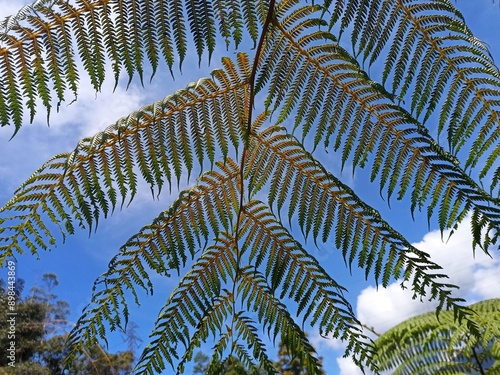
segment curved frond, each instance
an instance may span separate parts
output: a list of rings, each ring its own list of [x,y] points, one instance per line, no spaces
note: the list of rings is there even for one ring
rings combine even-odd
[[[107,217],[121,200],[122,206],[126,199],[132,200],[137,191],[137,170],[150,187],[153,194],[159,194],[164,184],[171,185],[173,178],[179,183],[182,171],[192,172],[196,160],[201,168],[206,160],[213,164],[216,157],[227,157],[230,145],[237,148],[242,136],[248,97],[247,72],[249,59],[244,55],[239,55],[239,69],[228,59],[224,59],[225,70],[213,71],[213,79],[202,79],[175,93],[122,119],[94,137],[83,139],[72,153],[58,155],[49,160],[18,188],[15,195],[0,211],[0,242],[1,260],[15,251],[22,253],[27,248],[34,254],[40,249],[47,249],[55,243],[56,235],[47,222],[52,222],[63,236],[74,233],[76,225],[90,229],[96,227],[101,216]]]
[[[183,277],[158,316],[154,329],[151,335],[152,340],[145,349],[136,367],[136,371],[147,373],[159,373],[165,369],[164,359],[175,369],[175,364],[181,353],[192,353],[192,348],[186,350],[190,347],[191,337],[190,329],[196,329],[196,336],[195,345],[199,345],[201,341],[205,341],[210,333],[214,334],[221,331],[225,322],[225,315],[231,312],[232,307],[227,303],[233,299],[230,294],[223,296],[222,284],[230,278],[234,278],[236,263],[234,247],[235,239],[226,234],[223,238],[218,237],[218,244],[209,247],[194,264],[189,272]],[[182,343],[184,350],[179,347]],[[182,367],[176,371],[181,372]]]
[[[49,112],[54,103],[51,94],[53,86],[57,95],[57,108],[66,98],[68,88],[76,99],[79,76],[79,59],[88,75],[95,90],[99,91],[105,78],[107,61],[111,63],[116,84],[123,69],[127,72],[130,81],[136,73],[142,81],[147,59],[154,75],[161,58],[165,61],[171,70],[175,61],[183,62],[189,45],[188,39],[192,38],[199,58],[207,51],[210,57],[215,48],[218,36],[223,36],[227,42],[233,40],[236,46],[241,42],[245,32],[256,42],[260,20],[267,11],[267,2],[238,2],[223,0],[185,1],[181,0],[167,1],[136,0],[122,1],[95,0],[91,1],[40,1],[25,7],[16,15],[5,20],[0,35],[0,69],[2,80],[0,94],[0,125],[14,124],[16,133],[22,125],[24,104],[28,109],[32,121],[36,111],[36,98],[40,98]]]
[[[500,129],[500,74],[486,45],[469,30],[462,15],[449,0],[426,2],[378,0],[368,2],[362,2],[356,7],[339,9],[336,13],[342,29],[353,26],[352,41],[356,53],[371,65],[383,55],[385,59],[383,74],[384,83],[391,85],[393,94],[403,98],[411,90],[410,109],[418,117],[422,116],[424,123],[439,107],[439,132],[446,132],[450,152],[458,153],[464,145],[469,145],[465,152],[466,158],[465,167],[475,167],[485,154],[488,162],[479,164],[481,179],[492,169],[498,169]]]
[[[105,339],[106,323],[112,331],[125,328],[128,320],[128,308],[126,290],[132,293],[138,305],[139,302],[136,285],[152,294],[153,286],[149,274],[150,270],[167,277],[172,269],[178,272],[185,266],[188,259],[193,259],[199,249],[206,246],[209,235],[215,235],[231,227],[232,218],[238,204],[236,199],[239,183],[239,167],[229,159],[225,165],[219,164],[222,173],[211,171],[203,175],[195,187],[182,193],[169,209],[158,216],[151,225],[145,226],[123,246],[118,254],[111,260],[108,271],[99,277],[94,284],[92,302],[87,306],[68,339],[75,352],[83,342],[91,343],[100,338]],[[209,264],[203,260],[198,260],[198,267],[208,267],[217,274],[212,274],[213,282],[218,278],[224,280],[234,272],[230,256],[229,252],[219,246],[212,246],[203,254],[202,259],[209,258],[214,261]],[[209,282],[202,278],[197,278],[197,282]],[[220,201],[220,197],[227,198]]]
[[[485,373],[490,373],[487,368],[495,366],[500,359],[499,353],[491,348],[500,346],[500,300],[494,299],[480,302],[469,307],[477,313],[471,316],[480,328],[480,336],[472,335],[468,328],[454,319],[454,314],[450,311],[442,311],[438,319],[433,312],[420,315],[409,319],[381,335],[375,342],[375,355],[374,360],[381,370],[390,371],[395,374],[416,374]]]
[[[230,325],[226,325],[226,330],[221,336],[214,347],[214,351],[210,362],[206,371],[206,375],[218,375],[229,369],[233,373],[245,375],[250,373],[255,375],[262,374],[262,369],[267,374],[278,374],[273,364],[268,355],[268,351],[265,345],[259,337],[257,328],[254,320],[246,316],[242,311],[234,312]],[[245,348],[242,341],[247,344]],[[229,348],[229,354],[226,353]]]
[[[294,22],[275,25],[273,34],[269,39],[261,68],[260,85],[269,84],[268,104],[272,110],[281,110],[277,122],[282,123],[293,114],[295,118],[294,129],[301,127],[303,140],[313,131],[314,148],[322,142],[327,149],[332,142],[334,150],[341,152],[342,165],[350,161],[354,167],[372,165],[371,180],[379,179],[381,192],[385,190],[389,199],[396,193],[399,200],[411,195],[411,212],[426,207],[428,219],[436,215],[441,230],[453,227],[464,218],[468,212],[476,212],[479,220],[473,222],[474,243],[487,251],[490,244],[496,243],[498,234],[495,229],[500,225],[500,201],[486,192],[461,168],[458,160],[439,146],[422,125],[403,109],[394,104],[380,85],[372,81],[347,51],[335,43],[327,42],[332,38],[327,32],[315,31],[304,33],[303,29],[311,23],[311,16],[303,19],[304,15],[297,9],[288,17]],[[280,63],[287,60],[292,55],[295,62]],[[276,72],[271,77],[267,72]],[[305,8],[312,12],[315,8]],[[488,228],[482,231],[483,226]]]
[[[253,373],[258,374],[260,368],[264,369],[267,374],[279,374],[279,372],[275,369],[271,360],[268,355],[268,351],[258,334],[258,323],[243,314],[243,312],[240,312],[236,314],[235,313],[233,322],[235,330],[237,334],[238,341],[243,341],[247,344],[246,348],[237,341],[233,347],[233,351],[237,358]],[[251,356],[249,351],[251,348]]]
[[[361,365],[370,358],[370,346],[368,340],[361,332],[360,326],[350,304],[343,295],[344,288],[337,283],[320,265],[317,260],[306,251],[291,235],[272,214],[267,206],[257,201],[251,201],[244,207],[244,218],[241,224],[241,234],[245,237],[242,246],[242,252],[248,252],[248,264],[256,270],[260,270],[271,292],[281,300],[287,298],[296,303],[297,307],[297,317],[302,317],[303,323],[307,321],[313,326],[317,326],[321,335],[341,339],[347,343],[346,355],[352,355],[355,362]],[[247,300],[248,308],[251,303],[261,306],[266,305],[261,296],[257,295],[254,290],[241,286],[242,300]],[[275,320],[271,313],[262,311],[258,313],[262,324],[280,326],[281,322]],[[272,339],[276,339],[278,332],[274,330]]]
[[[253,320],[239,312],[233,315],[232,328],[223,333],[215,345],[213,354],[211,360],[205,373],[207,375],[218,375],[230,369],[231,373],[245,375],[249,374],[256,375],[262,374],[262,370],[266,370],[266,374],[278,374],[272,363],[269,359],[265,350],[265,347],[258,336]],[[234,335],[239,335],[239,338],[247,342],[249,348],[245,348],[239,342],[231,340]],[[252,354],[254,358],[259,358],[259,363],[252,362]],[[230,353],[226,354],[229,344],[231,344]],[[250,356],[250,349],[252,353]]]
[[[143,354],[138,370],[152,373],[163,369],[163,359],[175,367],[175,361],[180,359],[176,342],[184,344],[183,356],[177,368],[181,372],[185,361],[189,360],[195,347],[202,341],[206,340],[209,334],[216,335],[222,332],[224,320],[232,310],[227,303],[235,298],[241,298],[243,303],[256,306],[267,306],[261,291],[248,289],[248,285],[239,286],[239,296],[232,297],[227,290],[225,298],[220,296],[223,285],[232,279],[238,286],[241,282],[241,270],[235,273],[237,251],[231,241],[219,238],[220,244],[211,246],[195,264],[190,272],[186,275],[174,294],[178,298],[171,297],[164,310],[169,312],[160,314],[153,336],[157,336]],[[341,287],[335,283],[313,258],[285,231],[261,203],[254,202],[245,206],[245,215],[240,234],[246,239],[242,245],[242,254],[249,248],[255,249],[249,256],[249,262],[257,264],[256,257],[266,257],[268,264],[285,269],[266,269],[267,277],[272,278],[287,273],[288,277],[280,281],[272,280],[270,292],[278,287],[282,290],[280,299],[287,294],[297,302],[299,311],[305,310],[304,321],[310,316],[311,324],[319,323],[321,332],[326,335],[330,334],[348,340],[349,351],[355,352],[360,364],[369,356],[364,337],[355,325],[356,320],[349,304],[341,294]],[[253,350],[253,357],[257,362],[252,362],[249,357],[245,360],[246,351],[236,355],[239,360],[271,365],[265,350],[257,336],[239,314],[234,312],[233,321],[236,330],[245,328],[234,340],[244,339]],[[273,315],[276,311],[258,310],[260,324],[268,328],[268,334],[274,328],[273,337],[278,334],[281,326],[288,324],[279,319],[285,318],[279,314]],[[270,238],[259,245],[265,244],[265,248],[255,251],[258,244],[255,239],[266,235]],[[184,328],[179,332],[180,328],[187,325],[196,331],[191,336],[190,329]],[[223,308],[224,315],[217,309]],[[173,337],[174,333],[183,337]],[[204,268],[198,273],[198,267]],[[295,271],[290,273],[283,271]]]
[[[442,268],[430,260],[429,255],[417,249],[387,223],[376,210],[364,203],[351,189],[325,170],[323,166],[301,147],[300,143],[277,127],[270,127],[261,133],[255,135],[249,152],[245,175],[250,181],[250,188],[253,194],[268,183],[270,207],[276,204],[279,213],[285,208],[284,203],[288,202],[288,218],[297,217],[301,229],[306,236],[312,231],[315,240],[320,237],[323,242],[333,240],[335,247],[341,249],[345,262],[351,267],[356,260],[359,267],[365,270],[366,278],[372,272],[377,283],[387,286],[391,279],[403,276],[405,283],[409,282],[416,296],[426,296],[439,302],[438,310],[453,306],[454,311],[462,318],[469,314],[458,304],[462,300],[451,296],[454,286],[443,282],[445,275],[437,273]]]
[[[272,330],[274,338],[279,334],[282,340],[293,355],[301,359],[301,363],[308,373],[320,375],[322,373],[319,366],[318,360],[313,354],[316,352],[309,342],[305,334],[299,326],[295,323],[286,306],[275,297],[264,276],[252,266],[247,266],[240,269],[238,291],[242,296],[242,300],[247,303],[247,308],[257,313],[261,325],[270,334]]]

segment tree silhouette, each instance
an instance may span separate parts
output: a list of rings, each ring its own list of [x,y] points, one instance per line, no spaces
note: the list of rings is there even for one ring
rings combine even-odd
[[[233,359],[251,371],[276,372],[260,332],[262,326],[272,340],[286,338],[288,348],[310,374],[321,373],[320,364],[302,328],[309,324],[321,334],[345,340],[347,354],[359,365],[371,367],[372,348],[343,293],[345,289],[319,263],[311,251],[317,243],[338,250],[348,268],[357,266],[382,286],[400,277],[416,298],[436,299],[439,311],[449,307],[475,336],[480,332],[436,263],[414,246],[330,168],[332,160],[369,174],[372,184],[388,201],[394,196],[409,206],[409,216],[422,210],[443,229],[453,228],[470,214],[473,246],[488,252],[497,246],[500,218],[499,191],[500,75],[485,45],[471,33],[462,15],[449,0],[325,0],[321,1],[169,0],[38,0],[2,23],[0,58],[0,123],[13,125],[15,135],[41,105],[51,114],[65,100],[77,100],[80,74],[87,74],[96,91],[100,90],[109,65],[116,83],[121,74],[144,81],[145,74],[167,66],[173,75],[186,59],[211,57],[220,43],[230,50],[209,78],[203,78],[127,116],[92,137],[81,140],[72,152],[56,155],[35,171],[0,210],[0,262],[19,252],[46,250],[81,227],[91,231],[117,208],[124,208],[145,185],[156,195],[179,186],[181,176],[201,172],[195,185],[179,193],[174,203],[122,245],[94,286],[92,299],[69,337],[74,356],[82,345],[92,346],[114,329],[125,329],[129,318],[129,303],[140,301],[139,289],[153,293],[152,275],[183,275],[160,311],[150,340],[135,370],[149,375],[171,366],[180,373],[202,341],[214,339],[213,363]]]

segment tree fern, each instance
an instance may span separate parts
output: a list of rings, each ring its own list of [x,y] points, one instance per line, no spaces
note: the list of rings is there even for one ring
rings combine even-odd
[[[356,266],[383,287],[400,277],[416,298],[437,300],[437,311],[456,327],[464,327],[476,343],[484,336],[481,323],[462,303],[439,266],[410,242],[327,166],[335,158],[343,167],[351,163],[354,174],[365,168],[383,196],[404,201],[411,217],[421,210],[443,230],[456,227],[467,215],[471,215],[473,244],[487,252],[497,246],[500,211],[498,192],[498,104],[500,75],[485,45],[475,38],[457,9],[447,0],[315,1],[313,5],[296,0],[266,1],[187,0],[161,1],[137,0],[38,1],[3,22],[0,31],[0,124],[13,126],[15,135],[28,119],[33,122],[39,105],[46,107],[48,117],[65,100],[77,100],[80,75],[87,74],[94,89],[100,91],[110,65],[116,85],[123,74],[142,83],[147,72],[153,78],[160,68],[175,73],[187,58],[210,59],[220,45],[237,53],[225,58],[209,78],[203,78],[123,118],[92,137],[81,140],[72,152],[56,155],[35,171],[0,210],[0,260],[28,251],[38,256],[81,227],[91,232],[117,208],[125,208],[145,185],[153,196],[171,193],[184,175],[199,174],[196,184],[182,191],[169,207],[122,245],[94,286],[91,300],[69,338],[70,357],[116,329],[126,329],[131,298],[137,304],[154,289],[152,274],[182,277],[160,311],[150,341],[141,356],[135,372],[153,374],[170,367],[182,374],[197,347],[210,339],[215,343],[209,373],[218,373],[221,363],[242,362],[247,368],[275,373],[264,337],[282,341],[311,373],[321,373],[319,363],[305,333],[305,324],[325,335],[345,340],[347,354],[361,367],[375,368],[374,347],[363,332],[342,286],[312,255],[311,246],[322,244],[338,250],[349,270]],[[443,147],[432,131],[447,133],[447,144]],[[368,68],[380,64],[383,74],[373,77]],[[436,126],[428,125],[436,108],[441,108]],[[331,154],[315,157],[321,147]],[[445,337],[458,343],[455,331]],[[350,43],[343,42],[350,31]],[[254,46],[245,53],[239,49]]]
[[[457,323],[450,311],[445,311],[440,314],[438,319],[434,313],[427,313],[409,319],[381,335],[375,342],[375,361],[381,370],[391,370],[393,374],[450,374],[465,373],[494,374],[498,372],[500,358],[498,349],[500,342],[500,300],[493,299],[477,303],[470,307],[476,312],[473,318],[481,329],[481,335],[477,337],[471,334],[465,326]]]

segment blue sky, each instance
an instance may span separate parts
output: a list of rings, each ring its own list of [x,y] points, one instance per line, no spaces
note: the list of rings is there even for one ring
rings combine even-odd
[[[114,93],[111,73],[101,92],[97,96],[88,82],[82,79],[78,100],[69,107],[62,105],[60,113],[52,113],[49,128],[45,122],[45,116],[41,108],[33,124],[24,126],[16,137],[9,141],[12,134],[12,127],[0,128],[0,205],[4,204],[19,185],[50,156],[73,149],[80,138],[92,135],[121,117],[196,80],[218,66],[218,57],[214,57],[210,67],[203,65],[200,72],[196,59],[186,61],[183,68],[184,75],[173,81],[168,73],[159,73],[145,89],[133,84],[126,90],[126,81],[118,86]],[[144,225],[150,223],[160,210],[168,208],[171,198],[164,194],[157,200],[152,199],[148,188],[145,193],[136,197],[131,206],[101,222],[97,232],[89,238],[88,233],[80,232],[70,237],[51,252],[40,252],[38,259],[28,254],[17,257],[17,276],[26,280],[27,287],[39,283],[44,273],[56,273],[60,282],[55,294],[71,304],[71,321],[77,321],[80,310],[89,302],[92,284],[96,278],[107,269],[107,264],[122,243]],[[498,255],[491,259],[481,256],[473,259],[467,222],[446,245],[441,240],[440,233],[426,227],[424,214],[412,223],[407,207],[396,205],[392,211],[384,210],[389,222],[393,224],[422,250],[432,253],[435,261],[445,267],[453,282],[461,286],[461,293],[472,302],[484,298],[500,297],[500,264]],[[313,250],[321,264],[331,266],[340,282],[349,289],[348,297],[355,307],[359,318],[365,323],[382,331],[412,315],[430,310],[432,306],[413,301],[408,293],[401,290],[397,283],[377,292],[372,282],[365,282],[360,275],[349,276],[342,264],[338,267],[331,263],[337,258],[327,251]],[[500,62],[500,41],[498,30],[500,19],[500,6],[489,0],[458,0],[455,4],[463,13],[477,37],[487,43],[496,62]],[[131,319],[139,326],[139,334],[146,341],[159,309],[168,296],[174,280],[156,279],[155,296],[143,300],[141,307],[133,310]],[[343,344],[334,340],[322,340],[312,332],[310,336],[324,361],[327,374],[356,374],[349,359],[341,359]],[[0,19],[13,13],[26,2],[19,0],[0,0]],[[122,349],[118,335],[111,343],[110,351]],[[365,187],[362,195],[378,194],[378,187]],[[223,55],[225,51],[219,49],[215,55]],[[0,277],[5,277],[6,272],[5,268],[0,273]],[[349,180],[356,186],[357,180]],[[344,177],[350,179],[348,172]]]

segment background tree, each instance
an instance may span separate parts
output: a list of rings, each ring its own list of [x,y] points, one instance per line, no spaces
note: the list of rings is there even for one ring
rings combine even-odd
[[[210,357],[204,353],[200,351],[196,353],[194,357],[194,361],[193,374],[204,375],[208,369],[208,365],[210,361]]]
[[[473,335],[464,324],[459,324],[454,318],[452,311],[442,311],[438,318],[434,312],[423,314],[406,320],[378,337],[375,341],[375,361],[381,370],[388,371],[393,374],[461,374],[498,374],[500,370],[500,299],[491,299],[474,304],[469,307],[476,312],[474,319],[480,331],[480,336]]]
[[[266,373],[261,370],[255,369],[253,372],[247,368],[239,361],[234,357],[229,357],[223,362],[211,358],[201,351],[195,354],[194,361],[193,374],[198,374],[202,375],[211,374],[234,375],[262,375]]]
[[[278,358],[275,363],[275,367],[280,375],[307,375],[309,374],[302,364],[299,357],[293,354],[285,344],[280,341],[278,349]],[[320,370],[320,374],[325,375],[322,363],[322,359],[320,356],[318,366]]]
[[[9,366],[7,356],[1,356],[0,363],[0,374],[17,375],[89,375],[93,374],[98,375],[108,374],[117,375],[128,375],[132,371],[134,358],[132,351],[128,351],[116,353],[108,353],[102,347],[97,345],[87,350],[74,360],[70,371],[66,370],[64,360],[68,354],[68,349],[66,343],[68,336],[67,332],[69,325],[67,318],[69,314],[69,305],[64,301],[59,300],[52,290],[58,285],[57,275],[53,274],[44,274],[42,278],[42,285],[32,287],[31,294],[22,299],[21,295],[24,282],[20,279],[16,284],[22,287],[18,289],[18,300],[16,304],[16,356],[15,367]],[[7,291],[4,280],[0,280],[0,320],[5,323],[8,317],[7,312]],[[8,348],[10,339],[7,334],[8,326],[3,323],[0,327],[0,344],[2,348]]]
[[[97,92],[101,89],[109,65],[117,83],[122,72],[142,82],[148,69],[153,77],[163,62],[171,72],[187,58],[211,56],[220,42],[232,52],[212,74],[121,119],[93,137],[82,139],[72,152],[55,155],[32,174],[0,210],[0,263],[17,252],[46,250],[79,227],[93,232],[99,221],[130,202],[144,186],[137,182],[141,176],[155,196],[180,184],[181,177],[200,173],[195,185],[181,192],[173,204],[124,243],[109,264],[109,269],[96,280],[91,300],[70,336],[72,361],[83,346],[92,347],[111,330],[127,329],[130,297],[139,304],[139,289],[153,293],[152,273],[168,277],[172,272],[183,276],[159,313],[150,341],[140,359],[135,372],[150,374],[163,371],[168,364],[181,373],[200,343],[212,337],[215,355],[223,363],[235,360],[252,371],[262,366],[267,373],[277,372],[260,335],[262,326],[271,339],[282,339],[309,373],[321,374],[320,363],[296,318],[324,335],[345,340],[347,352],[359,366],[370,365],[372,351],[341,285],[319,263],[310,250],[318,242],[339,250],[347,267],[357,266],[382,286],[397,278],[418,297],[437,301],[437,311],[450,307],[473,335],[481,335],[438,266],[337,176],[332,159],[366,177],[388,201],[395,196],[409,206],[409,218],[421,210],[442,229],[454,228],[469,214],[474,247],[487,252],[498,245],[500,214],[499,194],[500,74],[486,46],[472,34],[460,13],[449,0],[314,1],[282,0],[256,1],[40,0],[0,24],[0,124],[12,124],[16,135],[28,117],[32,121],[40,104],[49,112],[69,97],[76,100],[80,75],[85,71]],[[376,65],[381,73],[370,76]]]
[[[28,362],[36,354],[37,349],[45,334],[44,324],[47,311],[47,307],[45,303],[36,302],[30,298],[23,300],[21,299],[22,287],[18,289],[18,299],[16,303],[16,360],[20,363]],[[11,341],[8,334],[10,325],[5,323],[9,317],[8,303],[6,283],[1,279],[0,292],[0,315],[2,323],[0,326],[0,346],[3,348],[9,348]],[[2,355],[0,359],[0,368],[6,368],[8,364],[9,360],[6,355]],[[24,286],[24,281],[17,285]]]
[[[293,356],[287,346],[286,346],[280,341],[278,349],[278,360],[273,364],[278,374],[285,375],[308,375],[307,370],[303,368],[299,358]],[[193,373],[203,375],[207,374],[209,370],[210,358],[209,356],[202,352],[197,352],[194,357],[194,362]],[[239,373],[247,375],[252,373],[239,362],[236,367],[230,362],[224,366],[220,365],[221,373],[226,375]],[[324,375],[325,373],[322,368],[321,359],[320,357],[319,367],[322,371],[321,374]],[[265,374],[264,370],[256,371],[255,374]]]

